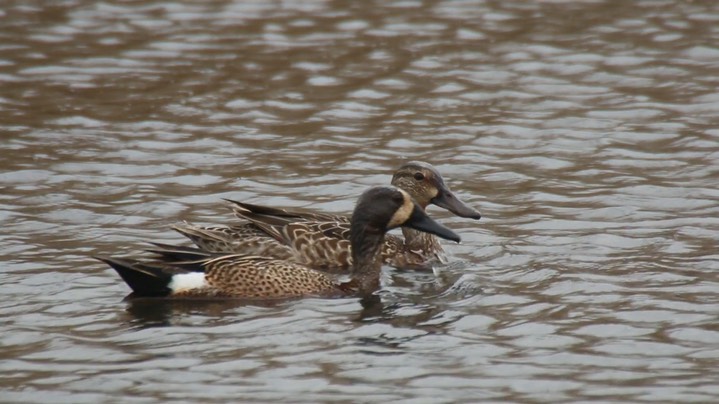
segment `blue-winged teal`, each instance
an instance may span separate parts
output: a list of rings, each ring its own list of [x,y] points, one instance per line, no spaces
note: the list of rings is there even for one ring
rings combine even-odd
[[[423,210],[406,192],[393,187],[373,187],[360,196],[353,213],[348,235],[352,248],[353,271],[350,282],[338,284],[328,275],[300,264],[280,259],[236,254],[218,254],[185,247],[160,246],[155,252],[163,256],[161,261],[143,261],[101,257],[95,257],[113,267],[131,288],[136,296],[269,298],[284,298],[304,296],[323,296],[327,297],[370,294],[379,287],[379,275],[382,262],[380,251],[387,231],[400,226],[407,227],[459,242],[460,238],[452,231],[430,219]]]
[[[346,270],[352,263],[349,219],[345,216],[269,207],[234,201],[230,201],[237,217],[246,220],[242,224],[226,227],[203,227],[185,223],[172,227],[193,241],[200,249],[210,252],[239,253],[274,257],[306,265],[318,269],[338,271]],[[432,165],[422,162],[410,162],[399,168],[392,177],[392,185],[404,190],[411,196],[423,210],[430,204],[440,206],[461,217],[480,219],[480,213],[457,198],[445,183],[441,175]],[[430,234],[403,227],[402,231],[404,238],[387,234],[382,250],[383,262],[399,268],[423,268],[431,265],[431,260],[443,260],[443,249],[437,238]]]

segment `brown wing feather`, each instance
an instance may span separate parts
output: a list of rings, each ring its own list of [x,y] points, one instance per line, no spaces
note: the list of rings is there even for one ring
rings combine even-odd
[[[237,253],[263,256],[267,255],[279,259],[290,259],[295,255],[289,246],[269,237],[262,230],[250,223],[228,227],[207,227],[197,226],[186,224],[173,226],[174,229],[187,237],[198,247],[205,251],[219,253]]]
[[[277,208],[226,199],[225,200],[230,202],[232,210],[239,217],[245,219],[249,216],[254,218],[254,220],[264,221],[266,223],[281,225],[281,224],[299,221],[336,221],[349,222],[349,218],[343,215],[339,215],[308,211],[297,209],[289,209]]]

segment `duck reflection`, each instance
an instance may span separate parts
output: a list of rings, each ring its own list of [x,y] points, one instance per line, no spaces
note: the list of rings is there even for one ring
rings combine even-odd
[[[273,308],[286,304],[288,299],[279,300],[258,300],[250,301],[239,299],[174,299],[139,297],[130,294],[124,300],[127,304],[126,313],[132,317],[131,322],[132,326],[140,328],[165,327],[177,325],[182,319],[196,315],[218,318],[222,318],[231,315],[236,317],[238,308],[249,306],[256,308]]]
[[[351,321],[359,323],[383,323],[402,328],[420,329],[432,333],[436,332],[443,333],[447,325],[452,323],[453,319],[449,318],[444,321],[440,318],[447,308],[447,304],[455,304],[458,300],[464,300],[468,295],[463,290],[467,285],[466,279],[462,279],[449,287],[434,291],[433,297],[429,298],[425,295],[410,296],[403,294],[398,294],[385,290],[356,299],[359,304],[358,310],[348,316]],[[267,309],[279,309],[297,302],[298,298],[266,299],[222,299],[218,298],[196,299],[171,299],[136,296],[130,293],[124,300],[127,304],[126,312],[131,316],[131,326],[143,328],[172,326],[187,322],[183,320],[191,316],[199,316],[217,318],[231,318],[236,320],[245,312],[256,315],[258,310]],[[471,296],[477,296],[476,288],[472,288]],[[469,283],[475,286],[475,281]]]

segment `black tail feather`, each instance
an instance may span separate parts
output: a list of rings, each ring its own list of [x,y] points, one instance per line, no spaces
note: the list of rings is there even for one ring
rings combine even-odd
[[[134,261],[98,256],[92,257],[104,262],[117,271],[120,276],[130,287],[137,296],[150,297],[160,297],[167,296],[172,292],[168,286],[172,279],[173,273],[163,271],[162,267],[155,267],[147,265]]]

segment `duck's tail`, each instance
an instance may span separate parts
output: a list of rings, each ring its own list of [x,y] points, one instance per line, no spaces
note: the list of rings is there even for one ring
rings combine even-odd
[[[160,266],[153,266],[134,261],[102,256],[94,256],[94,258],[104,262],[113,268],[128,285],[132,289],[136,296],[149,297],[162,297],[170,295],[172,291],[169,286],[174,274],[170,271],[166,271]]]

